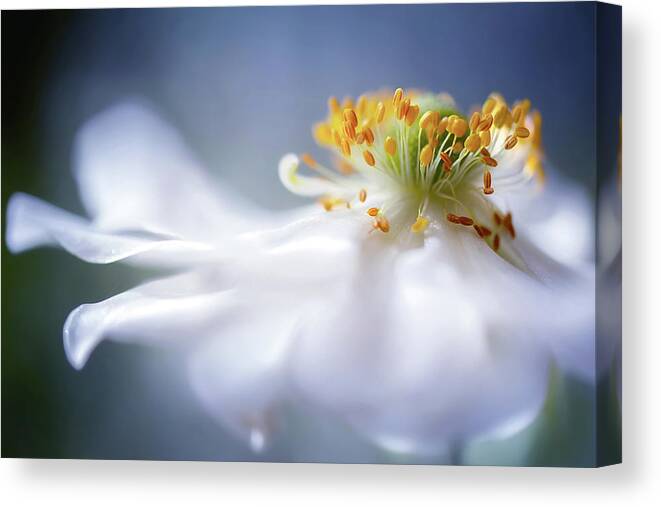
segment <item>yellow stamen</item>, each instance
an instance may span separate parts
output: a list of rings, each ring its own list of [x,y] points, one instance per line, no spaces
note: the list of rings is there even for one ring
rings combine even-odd
[[[518,124],[521,118],[523,113],[523,109],[521,105],[519,104],[514,107],[514,108],[512,112],[512,116],[513,122]]]
[[[472,218],[465,216],[459,216],[451,213],[447,213],[446,219],[452,223],[459,225],[467,226],[469,227],[474,225],[474,222]]]
[[[486,188],[491,188],[492,182],[492,178],[491,174],[487,169],[484,173],[483,181],[485,189]]]
[[[365,150],[363,153],[363,157],[366,163],[370,166],[375,166],[375,159],[371,152],[369,150]]]
[[[385,115],[385,107],[383,103],[378,101],[376,115],[376,119],[377,123],[381,123],[384,119]]]
[[[323,198],[319,200],[319,201],[327,212],[331,211],[332,209],[332,201],[328,198]]]
[[[503,219],[503,225],[510,235],[513,240],[516,236],[516,232],[513,225],[511,212],[508,212]]]
[[[443,167],[446,172],[450,172],[451,171],[452,163],[453,165],[451,158],[444,152],[442,152],[440,156],[442,161],[443,161]]]
[[[484,131],[490,129],[493,123],[493,117],[489,112],[488,114],[484,115],[481,121],[478,126],[478,130],[480,131]]]
[[[435,111],[427,111],[421,116],[419,123],[420,128],[426,130],[429,128],[434,127],[434,117],[435,117],[434,113],[439,114]]]
[[[392,104],[396,110],[399,106],[401,101],[404,93],[402,88],[397,88],[394,93],[392,101]]]
[[[343,115],[345,122],[350,124],[354,127],[358,126],[358,121],[357,116],[355,112],[352,108],[347,108],[343,110]]]
[[[520,126],[516,128],[515,133],[517,137],[521,138],[525,138],[529,137],[530,133],[530,132],[527,128],[523,126]]]
[[[331,116],[338,115],[341,113],[340,103],[336,97],[330,97],[328,101],[328,106]]]
[[[452,115],[448,117],[448,118],[446,129],[449,133],[452,133],[454,128],[454,124],[458,118],[458,116],[456,115]]]
[[[440,121],[437,128],[437,133],[442,134],[448,129],[449,119],[448,117],[443,117]]]
[[[368,127],[364,127],[363,132],[362,132],[364,136],[366,143],[371,146],[374,142],[374,135],[372,130]]]
[[[473,225],[475,226],[473,226],[477,233],[480,238],[484,238],[490,236],[492,232],[491,231],[491,230],[484,226],[476,224]]]
[[[482,113],[485,114],[490,114],[493,110],[496,104],[496,100],[492,97],[489,97],[484,103],[482,109]]]
[[[431,146],[428,144],[421,150],[420,155],[420,162],[421,166],[426,167],[431,163],[432,158],[433,154],[433,150]]]
[[[458,137],[463,137],[467,131],[468,127],[468,123],[462,118],[457,118],[453,123],[451,132]]]
[[[336,168],[343,174],[348,175],[353,173],[354,172],[354,168],[353,167],[350,163],[343,159],[338,159],[335,163]]]
[[[465,146],[468,151],[473,153],[478,151],[480,147],[481,139],[477,134],[472,134],[467,137],[465,142]]]
[[[428,227],[429,221],[428,219],[422,216],[418,216],[418,217],[415,222],[411,225],[411,231],[415,233],[419,233],[424,231]]]
[[[316,161],[310,154],[306,153],[305,153],[300,156],[300,157],[303,162],[309,167],[314,169],[317,165]]]
[[[350,121],[346,121],[344,124],[344,133],[347,138],[352,141],[356,141],[356,132],[355,127]]]
[[[327,212],[332,210],[335,207],[344,204],[349,204],[343,200],[338,198],[328,197],[320,197],[319,202]]]
[[[525,121],[526,116],[527,116],[531,105],[530,100],[526,99],[525,99],[520,103],[521,109],[521,115],[518,120],[517,122],[516,120],[517,125],[522,126]]]
[[[396,142],[392,137],[388,136],[385,140],[384,144],[384,148],[387,154],[391,156],[395,155],[397,150],[397,146]]]
[[[401,101],[398,108],[397,113],[397,117],[401,120],[405,120],[406,118],[411,105],[410,103],[410,99],[406,98]]]
[[[500,128],[504,125],[508,110],[506,106],[500,106],[495,112],[493,116],[494,116],[494,124],[496,128]]]
[[[341,143],[341,148],[344,155],[348,157],[351,155],[351,148],[347,140],[342,138]]]
[[[313,135],[315,139],[319,144],[326,145],[332,145],[333,141],[333,137],[332,133],[331,128],[328,123],[317,123],[314,127],[313,131]]]
[[[532,115],[534,128],[533,127],[532,140],[532,145],[539,150],[541,150],[541,142],[542,116],[538,111],[534,111]]]
[[[428,101],[427,95],[408,94],[399,87],[390,98],[383,92],[359,96],[355,103],[349,97],[340,102],[334,96],[328,99],[329,114],[324,122],[315,124],[312,133],[319,144],[331,147],[337,146],[340,155],[332,161],[339,174],[347,174],[370,167],[416,187],[413,195],[417,199],[454,194],[457,187],[458,200],[463,201],[463,192],[469,188],[487,195],[494,194],[492,171],[499,165],[495,154],[500,154],[501,147],[510,150],[522,139],[530,138],[530,149],[523,168],[528,174],[541,172],[541,162],[544,156],[540,138],[540,115],[531,109],[529,100],[517,101],[510,110],[503,97],[494,93],[489,96],[481,106],[466,118],[457,113],[442,117],[439,108],[442,104]],[[449,220],[460,225],[470,226],[494,249],[498,249],[496,235],[513,238],[515,234],[510,217],[503,220],[501,225],[490,230],[473,220],[469,202],[459,202],[468,216],[447,215]],[[353,198],[343,199],[326,196],[318,201],[329,211],[337,208],[352,207],[367,201],[367,185],[362,189],[359,182]],[[369,208],[367,212],[374,224],[374,228],[389,233],[391,226],[380,208]],[[301,163],[323,174],[328,170],[307,153],[299,155]],[[420,214],[409,226],[412,232],[423,232],[430,224],[429,219]],[[483,188],[476,183],[472,175],[464,179],[464,174],[483,171]],[[410,174],[417,153],[421,174]],[[361,169],[358,161],[361,155],[366,165]],[[405,157],[394,160],[403,148]],[[420,130],[413,132],[408,129],[417,124]],[[427,174],[432,168],[437,174]],[[451,185],[443,185],[445,178]],[[490,152],[493,146],[494,157]]]
[[[487,170],[485,170],[483,176],[483,190],[484,194],[489,195],[494,193],[494,189],[492,187],[492,178],[491,173]]]
[[[489,156],[484,156],[482,159],[484,163],[488,166],[492,167],[496,167],[497,165],[497,161],[493,158]]]
[[[476,130],[479,124],[480,120],[480,115],[478,112],[474,112],[471,117],[470,119],[469,126],[471,131],[472,131]]]
[[[376,217],[374,224],[375,228],[377,228],[381,230],[381,231],[385,233],[389,232],[390,228],[390,226],[389,222],[386,217],[380,214]]]
[[[356,103],[356,108],[358,115],[362,116],[365,114],[365,110],[367,105],[367,98],[363,95],[361,95],[358,100],[357,105]]]

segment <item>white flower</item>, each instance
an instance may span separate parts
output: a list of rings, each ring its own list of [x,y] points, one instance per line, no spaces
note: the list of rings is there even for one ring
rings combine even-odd
[[[495,95],[469,121],[461,117],[448,97],[422,94],[408,97],[399,89],[393,99],[370,95],[343,109],[332,100],[329,121],[315,127],[319,142],[336,147],[342,171],[329,170],[308,156],[302,157],[320,176],[299,175],[298,156],[285,156],[280,165],[281,181],[294,192],[321,196],[322,204],[278,214],[253,208],[214,183],[189,152],[176,132],[140,106],[126,103],[97,116],[82,129],[75,146],[75,175],[89,219],[78,217],[25,194],[13,195],[8,206],[6,245],[15,253],[42,245],[56,245],[91,263],[123,262],[168,268],[174,273],[95,304],[83,304],[69,315],[64,328],[64,346],[72,366],[82,368],[94,348],[104,339],[140,343],[182,343],[193,388],[209,411],[258,451],[280,423],[280,409],[287,403],[311,405],[346,422],[377,444],[402,452],[436,453],[450,443],[482,435],[504,435],[524,426],[537,415],[545,397],[549,368],[554,362],[588,378],[594,375],[594,282],[584,250],[588,242],[589,208],[574,190],[541,196],[542,216],[534,212],[542,159],[538,127],[526,101],[511,109]]]

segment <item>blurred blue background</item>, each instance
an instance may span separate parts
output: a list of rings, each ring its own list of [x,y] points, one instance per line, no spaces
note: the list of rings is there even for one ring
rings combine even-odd
[[[501,92],[509,101],[528,97],[543,114],[546,155],[561,171],[591,191],[595,186],[595,11],[592,3],[442,5],[2,12],[2,209],[13,191],[26,191],[73,211],[82,211],[70,173],[70,156],[74,134],[88,117],[129,96],[146,101],[180,129],[206,167],[253,201],[268,208],[288,208],[304,201],[281,188],[276,169],[279,158],[288,151],[309,151],[323,157],[310,136],[311,125],[326,115],[326,100],[385,87],[418,88],[451,93],[463,110],[482,101],[492,91]],[[82,302],[98,300],[133,286],[146,275],[121,266],[89,266],[61,252],[37,251],[12,258],[2,245],[2,454],[8,456],[269,460],[382,461],[390,459],[341,427],[310,414],[294,415],[285,435],[264,456],[254,456],[244,443],[234,440],[204,414],[189,393],[184,374],[160,375],[170,356],[125,345],[103,344],[83,372],[75,372],[66,362],[61,343],[61,327],[69,311]],[[535,427],[507,442],[472,450],[475,463],[584,464],[594,452],[594,401],[588,387],[564,378],[555,382],[554,391],[565,408],[560,419],[540,419]]]

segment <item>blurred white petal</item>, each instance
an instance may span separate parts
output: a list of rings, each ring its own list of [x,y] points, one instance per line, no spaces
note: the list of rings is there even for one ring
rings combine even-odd
[[[256,452],[262,451],[278,428],[281,407],[289,395],[285,368],[294,327],[298,323],[299,315],[296,311],[261,307],[241,318],[236,318],[229,327],[218,331],[218,336],[195,349],[189,363],[189,373],[193,389],[209,412],[239,436],[245,438]]]
[[[234,318],[237,302],[231,290],[224,287],[224,283],[214,273],[207,271],[176,276],[148,283],[112,297],[98,303],[81,305],[71,312],[66,321],[63,334],[66,354],[71,364],[78,369],[83,367],[93,349],[104,339],[142,343],[162,344],[175,341],[193,343],[218,332],[227,319]]]
[[[570,183],[556,170],[547,164],[544,188],[531,189],[531,192],[512,194],[499,201],[517,217],[524,217],[520,229],[539,248],[559,262],[566,263],[574,267],[579,267],[594,262],[595,243],[594,224],[595,209],[586,191]]]
[[[401,252],[367,251],[356,272],[320,313],[308,320],[297,341],[292,364],[299,384],[308,397],[349,420],[360,430],[381,444],[402,452],[436,453],[447,444],[477,435],[496,434],[503,436],[517,430],[535,417],[544,400],[547,382],[546,372],[552,356],[565,342],[561,333],[570,333],[573,339],[585,332],[584,345],[593,344],[590,333],[590,313],[579,307],[572,313],[583,319],[567,317],[566,329],[557,332],[555,296],[564,297],[571,293],[553,294],[545,284],[524,274],[497,256],[472,234],[457,234],[427,241],[424,248]],[[530,297],[540,297],[548,312],[530,312]],[[561,306],[565,314],[576,302],[572,299]],[[548,330],[554,330],[547,343]]]
[[[215,255],[212,247],[203,243],[191,241],[185,241],[171,237],[149,233],[149,231],[103,232],[85,219],[60,209],[34,197],[25,194],[17,193],[10,198],[7,209],[7,221],[6,242],[9,250],[15,254],[40,246],[58,245],[74,255],[88,262],[105,264],[129,258],[142,263],[165,265],[190,264],[207,260]]]
[[[178,236],[193,240],[206,241],[233,234],[253,224],[253,220],[265,216],[246,203],[233,192],[223,191],[197,161],[183,141],[180,134],[149,110],[137,103],[127,102],[118,105],[94,117],[83,126],[76,140],[74,152],[74,172],[82,201],[96,226],[107,230],[138,229]]]

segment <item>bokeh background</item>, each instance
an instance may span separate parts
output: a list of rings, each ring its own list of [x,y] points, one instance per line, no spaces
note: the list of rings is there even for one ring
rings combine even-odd
[[[276,171],[279,158],[288,151],[310,151],[321,156],[310,135],[311,124],[325,116],[327,97],[353,95],[383,87],[410,87],[449,92],[465,110],[496,90],[510,100],[528,97],[543,114],[546,155],[560,171],[593,194],[596,187],[595,8],[593,3],[518,4],[391,5],[383,6],[57,11],[2,12],[2,211],[13,192],[29,192],[72,211],[83,212],[69,171],[72,142],[78,127],[93,114],[128,97],[144,101],[178,127],[207,168],[246,197],[265,208],[282,209],[304,202],[281,188]],[[293,412],[284,433],[265,454],[254,455],[245,443],[234,439],[204,413],[187,387],[185,371],[177,371],[168,352],[128,345],[102,344],[81,373],[67,365],[60,332],[67,314],[80,303],[97,301],[133,286],[148,275],[122,266],[89,266],[59,250],[40,250],[13,257],[6,251],[2,219],[2,455],[18,457],[373,462],[407,462],[407,457],[385,455],[338,424],[309,413]],[[555,375],[544,412],[531,427],[505,441],[476,444],[467,449],[464,462],[481,464],[586,465],[593,463],[598,439],[605,453],[619,453],[619,418],[603,432],[596,432],[595,395],[591,386]],[[615,129],[601,141],[615,161],[618,133]]]

